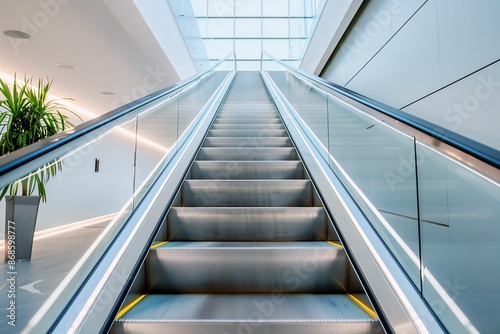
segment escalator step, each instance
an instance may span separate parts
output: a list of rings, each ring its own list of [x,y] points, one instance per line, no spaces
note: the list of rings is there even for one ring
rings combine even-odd
[[[147,285],[150,293],[263,293],[279,290],[283,292],[306,293],[344,293],[350,284],[346,269],[348,262],[343,248],[339,245],[316,241],[300,242],[170,242],[150,250],[146,263]]]
[[[332,232],[327,236],[329,224],[324,209],[319,207],[281,207],[271,208],[249,207],[244,208],[240,207],[233,208],[229,207],[216,208],[210,207],[187,208],[183,207],[175,207],[170,210],[167,217],[167,228],[168,240],[173,241],[284,241],[337,240]]]
[[[269,160],[297,160],[298,156],[296,150],[292,147],[283,147],[271,148],[267,147],[231,148],[212,148],[202,147],[198,154],[198,160],[244,160],[248,161]]]
[[[302,334],[307,333],[324,334],[339,333],[348,334],[383,333],[382,329],[376,320],[367,313],[354,301],[346,295],[338,295],[332,294],[324,295],[284,294],[276,290],[274,294],[260,295],[202,295],[198,294],[180,295],[148,295],[115,323],[112,332],[116,334],[125,333],[133,334],[156,333],[179,333],[202,334],[239,333],[258,334]]]
[[[202,207],[243,207],[247,206],[254,207],[291,207],[298,206],[302,207],[313,206],[314,201],[312,184],[310,180],[186,180],[183,184],[181,189],[182,199],[182,206]]]

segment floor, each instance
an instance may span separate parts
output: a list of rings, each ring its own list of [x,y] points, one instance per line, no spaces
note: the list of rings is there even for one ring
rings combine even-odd
[[[100,223],[40,239],[34,241],[31,261],[17,262],[14,271],[10,270],[7,263],[3,262],[0,268],[0,333],[20,333],[37,311],[48,298],[97,237],[104,229],[110,221]],[[8,306],[15,300],[15,327],[10,324]],[[11,286],[10,278],[15,279],[15,298],[10,290]],[[3,258],[4,247],[0,247],[1,253],[1,258]],[[8,274],[15,271],[15,275]]]

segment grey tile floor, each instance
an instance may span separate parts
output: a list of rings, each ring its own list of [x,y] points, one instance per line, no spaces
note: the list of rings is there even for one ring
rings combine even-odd
[[[16,288],[15,298],[9,298],[9,290],[10,286],[8,273],[10,271],[6,262],[2,262],[0,269],[0,333],[20,333],[34,315],[94,241],[107,225],[109,221],[60,234],[34,241],[31,261],[16,262],[15,284]],[[16,317],[15,326],[9,325],[9,304],[11,300],[15,300],[16,310]],[[1,247],[0,259],[4,258],[4,248]]]

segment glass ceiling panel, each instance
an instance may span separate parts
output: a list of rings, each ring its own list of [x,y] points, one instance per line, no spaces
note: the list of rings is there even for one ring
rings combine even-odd
[[[214,19],[205,19],[207,24],[206,31],[206,35],[212,38],[233,38],[234,34],[234,20],[226,18],[218,18]]]
[[[236,9],[235,13],[237,17],[260,17],[261,15],[261,1],[259,0],[236,0]]]
[[[288,0],[267,0],[263,1],[263,16],[266,17],[288,17],[289,15],[289,5]]]
[[[289,30],[290,20],[287,18],[262,18],[263,28],[263,32],[262,37],[267,38],[271,37],[274,38],[280,38],[287,39],[290,37]]]
[[[210,61],[216,61],[231,51],[236,51],[237,66],[238,70],[259,70],[262,50],[292,64],[298,64],[302,57],[311,34],[310,27],[315,17],[319,15],[325,0],[191,0],[205,47]]]
[[[261,38],[261,19],[245,18],[240,18],[235,20],[235,30],[237,38],[235,39],[246,38]]]

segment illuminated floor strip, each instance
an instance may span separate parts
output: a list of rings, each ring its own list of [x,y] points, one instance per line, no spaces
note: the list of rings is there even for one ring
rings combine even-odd
[[[151,249],[154,249],[159,247],[168,243],[168,241],[163,241],[165,242],[161,242],[154,244],[156,245],[151,246]]]
[[[328,244],[341,248],[344,248],[341,244],[330,241],[327,241]]]
[[[33,241],[36,241],[48,238],[70,232],[87,227],[103,223],[107,221],[111,221],[116,215],[116,213],[103,216],[89,219],[78,222],[66,224],[59,226],[35,232]],[[4,248],[4,240],[0,240],[0,253]]]
[[[348,296],[349,297],[360,307],[373,318],[373,319],[378,320],[378,316],[377,315],[370,306],[369,306],[361,300],[354,296],[350,294],[347,294]]]
[[[148,295],[146,294],[144,294],[138,297],[122,309],[119,312],[116,317],[116,320],[118,320],[143,299]]]

